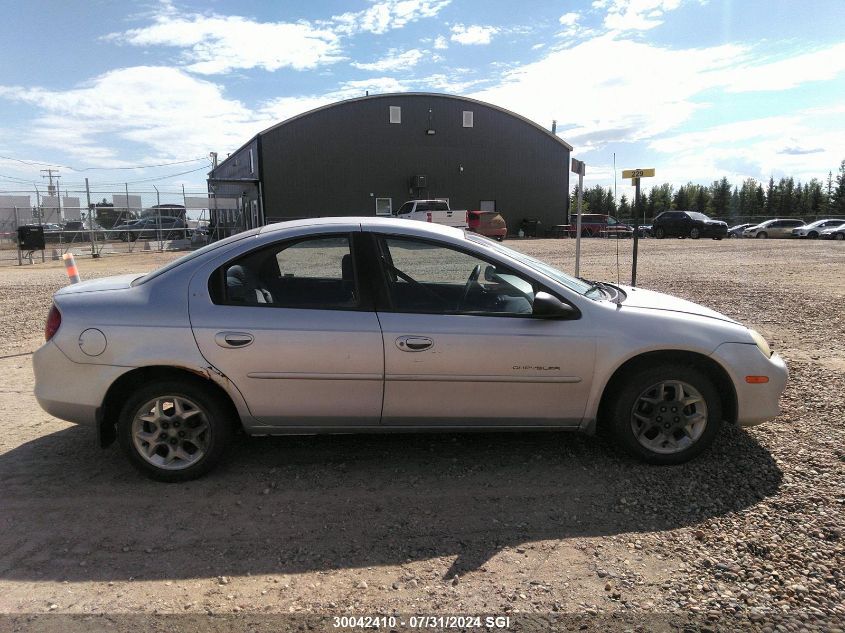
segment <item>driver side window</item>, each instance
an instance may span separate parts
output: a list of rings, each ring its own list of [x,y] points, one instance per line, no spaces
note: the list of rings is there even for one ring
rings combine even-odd
[[[386,275],[390,301],[394,310],[398,312],[449,314],[468,314],[492,316],[528,316],[532,314],[535,289],[532,283],[517,273],[451,247],[436,243],[402,238],[388,237],[381,239],[380,249]]]

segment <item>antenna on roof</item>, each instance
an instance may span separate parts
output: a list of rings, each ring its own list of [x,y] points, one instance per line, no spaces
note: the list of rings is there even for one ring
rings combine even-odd
[[[369,91],[367,91],[369,90],[365,91],[365,96],[369,96]]]

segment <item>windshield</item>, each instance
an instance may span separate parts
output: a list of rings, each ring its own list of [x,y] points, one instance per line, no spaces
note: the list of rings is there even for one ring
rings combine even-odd
[[[597,291],[596,286],[569,275],[543,262],[518,251],[506,247],[495,241],[474,233],[465,232],[467,239],[484,245],[499,253],[511,258],[553,279],[578,294],[585,296],[591,291]],[[600,296],[604,297],[600,292],[596,292]]]
[[[133,281],[131,285],[134,286],[145,283],[195,258],[224,246],[245,238],[257,235],[260,229],[252,229],[209,244],[195,251],[193,251],[175,260],[166,265],[147,274]]]
[[[699,212],[688,212],[688,214],[692,219],[705,221],[710,220],[710,218],[704,214]]]

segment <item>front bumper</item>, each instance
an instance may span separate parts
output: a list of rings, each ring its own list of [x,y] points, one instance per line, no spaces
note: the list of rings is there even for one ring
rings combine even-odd
[[[33,366],[35,377],[35,397],[41,407],[52,416],[81,425],[96,425],[97,413],[102,404],[109,386],[122,374],[126,372],[128,368],[105,365],[75,363],[64,354],[52,340],[40,347],[33,355]]]
[[[719,346],[712,355],[728,373],[735,387],[737,399],[737,423],[741,426],[753,426],[774,418],[780,414],[779,399],[785,388],[789,373],[785,362],[779,355],[773,354],[771,358],[766,358],[754,344],[726,343]],[[746,380],[746,376],[768,376],[769,382],[760,384],[749,384]]]

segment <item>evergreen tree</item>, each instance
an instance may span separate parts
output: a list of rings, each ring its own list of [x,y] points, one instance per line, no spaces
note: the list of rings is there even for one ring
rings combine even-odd
[[[765,208],[764,206],[765,215],[773,215],[775,207],[775,189],[773,177],[770,176],[765,198]]]
[[[686,210],[690,208],[690,200],[687,188],[686,186],[681,186],[675,194],[672,203],[672,208],[678,210]]]
[[[830,211],[831,215],[837,215],[835,216],[845,215],[845,160],[843,160],[840,166],[839,172],[836,177],[835,182],[835,187],[832,191],[831,196]]]
[[[723,217],[727,216],[730,203],[731,191],[731,187],[726,177],[718,181],[714,181],[711,187],[711,200],[707,212],[717,217]]]
[[[620,199],[619,208],[618,212],[621,218],[629,218],[632,212],[631,210],[631,206],[626,195],[624,192]]]

